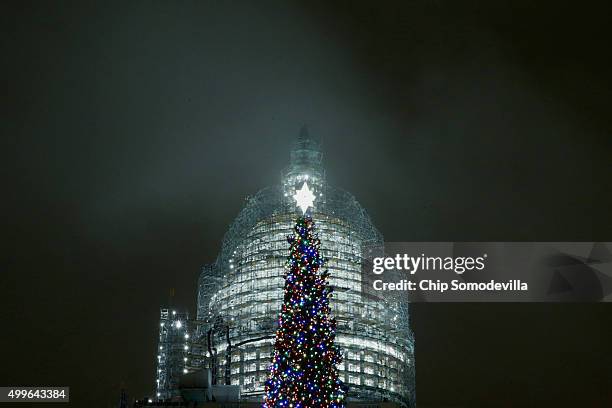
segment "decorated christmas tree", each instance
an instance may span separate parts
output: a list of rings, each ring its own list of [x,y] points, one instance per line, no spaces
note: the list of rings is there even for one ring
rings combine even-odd
[[[290,249],[285,280],[284,296],[274,348],[274,353],[266,388],[264,408],[345,408],[346,389],[339,378],[337,366],[341,361],[341,353],[335,342],[336,321],[331,313],[329,302],[332,295],[332,289],[328,284],[329,271],[320,271],[324,261],[319,252],[321,243],[314,233],[314,223],[310,217],[299,217],[296,222],[293,235],[288,238]]]

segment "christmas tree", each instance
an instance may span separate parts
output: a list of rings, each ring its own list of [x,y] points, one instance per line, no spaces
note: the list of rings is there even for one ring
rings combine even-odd
[[[314,232],[314,223],[310,217],[299,217],[296,222],[293,235],[288,238],[290,245],[290,254],[285,275],[284,300],[280,314],[269,378],[266,384],[266,390],[263,408],[345,408],[346,388],[339,379],[337,366],[342,360],[339,348],[334,344],[336,327],[336,322],[331,313],[329,303],[333,292],[328,283],[329,271],[319,271],[324,262],[319,252],[320,242]]]

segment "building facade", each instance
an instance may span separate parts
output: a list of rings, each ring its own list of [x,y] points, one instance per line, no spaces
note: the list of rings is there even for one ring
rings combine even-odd
[[[349,401],[393,401],[405,407],[414,405],[414,341],[409,325],[408,305],[400,299],[373,298],[371,294],[362,292],[361,266],[364,258],[364,247],[382,246],[383,239],[365,211],[352,195],[327,183],[319,143],[302,130],[290,155],[290,166],[283,171],[280,184],[263,189],[249,199],[225,235],[220,253],[215,263],[204,267],[198,281],[198,310],[188,354],[188,370],[211,368],[213,378],[218,384],[239,385],[242,400],[261,401],[272,355],[274,337],[283,294],[283,275],[289,248],[287,240],[297,216],[301,214],[293,197],[296,191],[306,184],[316,197],[311,212],[321,243],[321,252],[326,260],[324,267],[330,271],[330,285],[335,287],[331,305],[338,324],[336,342],[343,350],[344,360],[339,368],[341,378],[349,388]]]

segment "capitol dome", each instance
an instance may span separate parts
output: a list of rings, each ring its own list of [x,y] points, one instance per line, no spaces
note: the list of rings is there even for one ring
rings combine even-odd
[[[361,291],[361,272],[364,246],[381,246],[384,238],[372,223],[366,211],[351,194],[328,184],[323,166],[320,142],[310,136],[303,128],[290,154],[290,164],[282,173],[280,184],[263,189],[249,199],[225,235],[220,253],[214,264],[205,266],[199,279],[197,321],[197,334],[201,358],[192,360],[194,364],[210,368],[217,383],[239,385],[242,399],[261,400],[273,349],[274,336],[283,295],[283,275],[289,248],[287,241],[295,220],[301,213],[293,197],[296,191],[306,184],[316,197],[310,210],[321,242],[321,249],[334,291],[331,306],[338,323],[336,342],[342,349],[344,360],[339,368],[340,377],[349,388],[349,400],[370,401],[390,400],[412,407],[414,399],[414,351],[407,304],[402,301],[383,301]]]

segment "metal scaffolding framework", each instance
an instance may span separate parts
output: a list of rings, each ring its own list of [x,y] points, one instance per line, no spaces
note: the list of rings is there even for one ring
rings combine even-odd
[[[168,399],[177,395],[178,383],[180,376],[187,373],[188,356],[190,335],[189,320],[189,313],[179,313],[175,310],[171,310],[163,307],[160,311],[160,321],[158,347],[157,361],[156,394],[157,398],[162,399]]]
[[[198,308],[188,360],[188,369],[212,368],[213,380],[220,384],[240,384],[242,398],[261,399],[273,349],[274,336],[283,295],[283,274],[288,254],[287,238],[298,215],[293,198],[296,189],[307,183],[316,196],[312,214],[321,243],[321,249],[334,291],[331,306],[338,323],[336,341],[344,353],[344,360],[340,369],[341,379],[349,386],[349,398],[355,400],[391,400],[406,406],[414,406],[414,341],[409,325],[408,302],[402,298],[384,297],[376,298],[362,291],[362,262],[364,258],[364,247],[382,247],[383,239],[366,212],[350,193],[333,187],[326,182],[318,143],[302,132],[291,155],[291,165],[283,172],[281,185],[263,189],[250,198],[225,235],[220,253],[214,264],[203,267],[198,284]]]

